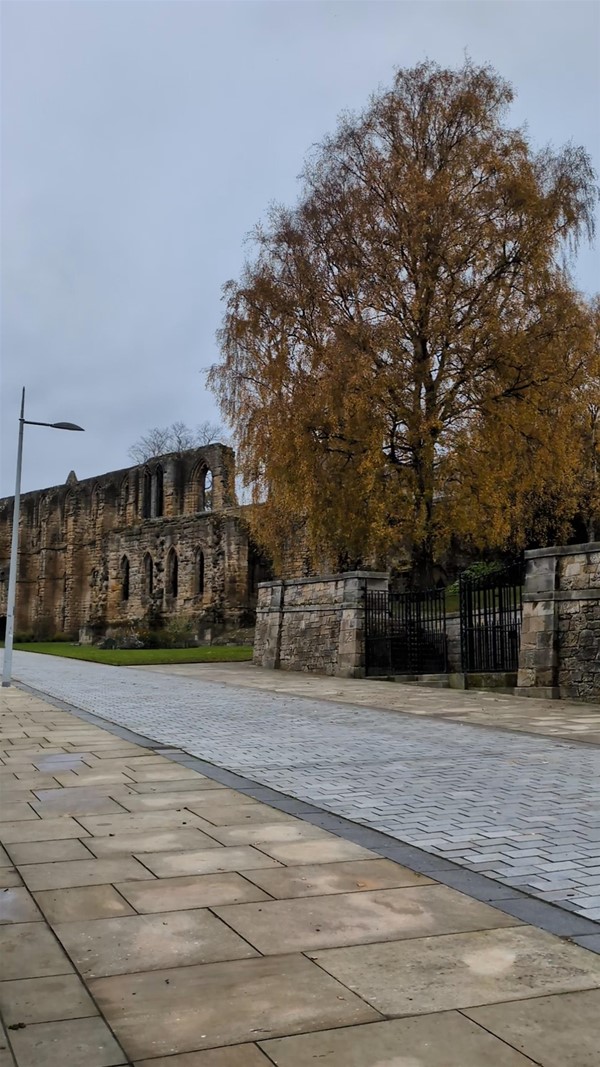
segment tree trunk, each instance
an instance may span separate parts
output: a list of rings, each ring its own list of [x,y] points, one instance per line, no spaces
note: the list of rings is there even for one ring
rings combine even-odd
[[[430,538],[425,537],[422,541],[417,543],[413,546],[412,557],[412,585],[415,590],[424,591],[434,588],[435,583],[434,574],[434,562],[433,547]]]
[[[421,590],[431,589],[434,585],[434,573],[433,540],[432,536],[435,486],[435,449],[437,413],[436,392],[428,343],[424,325],[427,315],[424,308],[421,313],[422,327],[415,344],[414,361],[415,389],[414,394],[413,468],[416,476],[416,489],[415,512],[421,532],[420,539],[414,543],[412,554],[413,588]]]

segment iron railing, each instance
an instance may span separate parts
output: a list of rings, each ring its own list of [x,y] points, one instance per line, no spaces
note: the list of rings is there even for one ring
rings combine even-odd
[[[425,592],[393,593],[382,591],[367,592],[365,625],[366,635],[366,674],[370,676],[388,676],[414,674],[444,673],[447,669],[445,594],[443,590],[433,590]]]
[[[491,575],[477,578],[461,575],[459,581],[459,597],[462,669],[465,673],[513,672],[518,669],[519,648],[522,616],[522,589],[524,578],[523,564],[519,562]]]

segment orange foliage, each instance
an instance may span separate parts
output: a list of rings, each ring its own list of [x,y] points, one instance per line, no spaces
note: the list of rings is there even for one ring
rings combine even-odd
[[[573,406],[585,378],[589,346],[589,311],[572,286],[563,257],[591,227],[596,190],[588,155],[581,147],[535,153],[522,130],[509,128],[504,121],[513,90],[492,70],[467,63],[456,72],[428,63],[397,73],[392,88],[374,97],[362,116],[344,118],[306,163],[301,197],[293,210],[277,205],[254,235],[254,254],[239,280],[225,286],[226,311],[220,337],[222,357],[208,377],[236,434],[242,473],[256,500],[255,534],[278,562],[285,543],[303,523],[312,552],[355,563],[383,559],[402,542],[411,546],[415,567],[426,581],[434,559],[456,533],[482,547],[520,546],[534,529],[539,538],[565,521],[575,498],[579,457],[572,441]]]

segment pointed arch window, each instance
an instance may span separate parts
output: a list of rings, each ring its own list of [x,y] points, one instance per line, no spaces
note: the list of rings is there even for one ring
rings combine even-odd
[[[153,480],[153,504],[152,513],[153,517],[160,517],[163,515],[164,499],[164,476],[162,467],[160,464],[155,468]]]
[[[144,468],[143,477],[142,506],[142,517],[146,519],[160,517],[163,515],[164,505],[164,474],[162,466],[159,463],[154,469]]]
[[[119,510],[122,517],[126,516],[129,500],[130,485],[129,484],[129,477],[127,476],[121,482],[119,501]]]
[[[92,491],[91,500],[91,517],[92,521],[96,522],[98,518],[100,509],[100,491],[98,486],[95,486]]]
[[[201,549],[197,548],[195,556],[195,594],[200,596],[204,594],[205,588],[205,563],[204,554]]]
[[[152,596],[154,585],[154,567],[151,555],[147,552],[144,557],[143,563],[144,593],[148,596]]]
[[[258,587],[261,582],[272,580],[272,569],[269,562],[258,550],[255,546],[251,545],[248,554],[248,574],[247,589],[249,601],[255,601],[258,591]]]
[[[211,471],[208,468],[205,473],[202,495],[203,499],[202,511],[212,511],[213,495],[213,476]]]
[[[150,470],[145,467],[143,475],[142,500],[142,518],[150,518],[152,513],[152,475]]]
[[[64,517],[65,535],[69,543],[69,547],[74,548],[73,537],[75,522],[75,510],[76,512],[75,498],[73,493],[70,489],[65,497],[64,506]]]
[[[125,554],[121,560],[120,568],[121,586],[121,598],[123,602],[129,601],[130,589],[130,564],[127,556]]]
[[[167,582],[166,587],[167,595],[176,598],[178,594],[178,557],[175,549],[171,548],[168,555],[167,562]]]

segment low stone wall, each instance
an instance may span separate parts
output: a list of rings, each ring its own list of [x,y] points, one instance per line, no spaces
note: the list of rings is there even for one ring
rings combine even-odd
[[[344,677],[363,677],[365,672],[364,637],[365,596],[367,590],[387,590],[388,579],[386,574],[358,571],[332,576],[261,583],[259,587],[253,662],[263,667],[297,671],[308,671]]]
[[[600,542],[583,545],[550,548],[527,552],[527,571],[523,599],[523,615],[517,691],[520,695],[600,701]],[[331,576],[262,583],[259,587],[254,652],[254,662],[263,667],[312,672],[344,677],[365,677],[365,602],[367,590],[388,590],[387,574],[360,571]],[[448,660],[451,680],[461,673],[459,617],[453,614],[447,618]],[[492,676],[463,676],[464,685],[492,685]],[[495,676],[495,685],[515,685],[507,676]]]
[[[518,692],[524,695],[573,698],[591,701],[600,701],[600,541],[581,545],[549,548],[528,552],[518,683]]]

